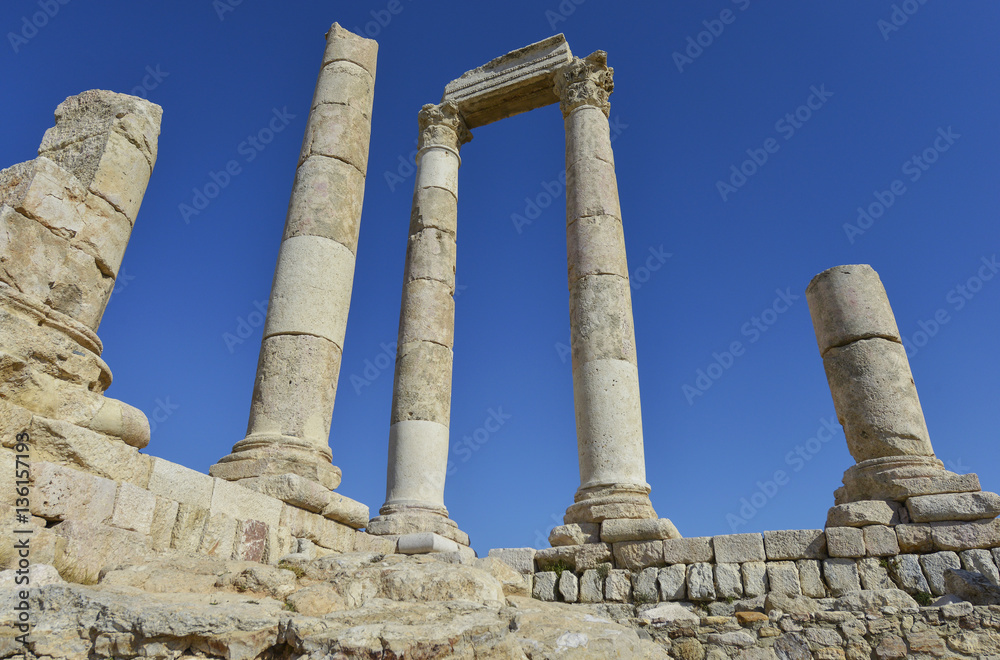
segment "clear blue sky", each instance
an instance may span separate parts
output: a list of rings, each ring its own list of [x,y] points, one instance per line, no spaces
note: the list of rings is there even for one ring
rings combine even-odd
[[[968,282],[1000,249],[998,223],[1000,7],[992,2],[903,2],[893,22],[893,2],[815,3],[716,0],[708,3],[615,3],[601,0],[491,3],[395,1],[270,3],[228,0],[131,1],[47,0],[52,16],[37,31],[25,26],[47,1],[6,0],[0,10],[0,69],[7,100],[0,105],[0,162],[6,165],[33,158],[58,102],[91,87],[141,93],[164,107],[158,159],[122,268],[123,276],[99,330],[115,380],[108,393],[159,417],[148,452],[204,471],[244,436],[261,334],[256,304],[267,301],[298,153],[327,29],[333,21],[376,37],[380,45],[370,160],[353,298],[331,438],[335,462],[345,473],[340,492],[377,509],[383,501],[393,367],[381,347],[395,342],[413,179],[407,172],[420,105],[438,101],[447,82],[505,52],[563,31],[577,56],[604,49],[616,73],[611,115],[618,132],[614,144],[633,291],[648,477],[656,510],[688,536],[822,526],[844,469],[852,464],[841,432],[827,443],[806,443],[835,414],[802,292],[815,274],[836,264],[871,263],[884,280],[902,333],[913,341],[912,368],[937,456],[959,471],[978,471],[987,490],[998,490],[1000,278]],[[542,545],[579,485],[569,363],[563,350],[569,338],[562,172],[564,134],[557,106],[477,129],[462,153],[455,365],[451,428],[453,444],[474,435],[493,410],[510,417],[474,451],[453,449],[445,502],[480,554],[492,547]],[[187,224],[179,210],[232,159],[241,171]],[[737,340],[745,349],[697,396],[684,390]],[[267,126],[276,111],[290,118],[261,150],[244,141]],[[751,155],[765,161],[733,190],[719,189]],[[890,207],[858,227],[859,208],[890,201]],[[940,309],[947,318],[930,337],[915,335]],[[738,522],[743,498],[760,506]],[[798,297],[770,312],[779,292]],[[767,483],[781,469],[788,481],[773,490]]]

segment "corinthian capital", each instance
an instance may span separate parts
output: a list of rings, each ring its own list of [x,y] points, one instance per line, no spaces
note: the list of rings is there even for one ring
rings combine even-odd
[[[564,118],[578,107],[585,105],[595,106],[603,111],[605,115],[609,115],[610,105],[608,98],[614,87],[613,78],[614,69],[607,66],[607,55],[605,51],[598,50],[583,59],[577,58],[557,72],[555,76],[555,86]]]
[[[457,152],[460,146],[472,139],[472,135],[459,111],[457,104],[452,101],[447,101],[440,104],[425,104],[418,114],[419,138],[418,148],[422,150],[431,147],[440,146],[448,148]]]

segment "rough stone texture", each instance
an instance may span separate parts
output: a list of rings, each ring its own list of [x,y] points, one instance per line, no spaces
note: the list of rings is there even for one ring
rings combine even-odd
[[[625,603],[632,601],[632,589],[631,578],[629,572],[625,570],[611,570],[608,575],[605,581],[605,597],[608,601]]]
[[[643,570],[632,575],[633,585],[633,598],[637,604],[650,603],[655,603],[659,601],[659,592],[658,579],[659,569],[651,567]]]
[[[579,601],[583,603],[594,603],[603,602],[604,598],[604,579],[601,575],[601,572],[595,569],[585,570],[579,580]]]
[[[535,562],[539,569],[544,571],[557,564],[562,563],[571,570],[578,572],[594,568],[600,564],[612,561],[612,550],[609,544],[598,543],[578,546],[564,546],[539,550],[535,554]]]
[[[739,564],[729,564],[721,563],[714,566],[716,594],[718,598],[725,599],[735,599],[743,596],[743,589],[740,568]]]
[[[888,570],[893,580],[902,589],[908,593],[913,594],[921,593],[930,594],[931,590],[921,566],[919,556],[911,554],[904,554],[888,559]]]
[[[149,479],[148,490],[155,494],[183,504],[187,504],[207,509],[211,504],[214,481],[212,477],[174,463],[158,458],[153,458],[152,469]]]
[[[330,501],[331,491],[313,481],[303,478],[296,474],[288,473],[277,475],[270,475],[240,480],[238,486],[252,490],[312,512],[322,512]],[[369,519],[366,514],[365,523]]]
[[[992,555],[989,551],[980,549],[964,550],[959,554],[963,569],[967,571],[980,573],[989,580],[994,585],[1000,586],[1000,573],[994,560]]]
[[[767,575],[767,564],[763,562],[748,562],[741,565],[741,570],[743,581],[744,592],[747,597],[757,597],[764,596],[769,590],[769,585]]]
[[[331,491],[329,501],[320,512],[324,517],[343,524],[354,529],[361,529],[367,526],[369,519],[369,509],[366,505]]]
[[[871,525],[863,528],[865,544],[868,555],[877,557],[898,555],[900,553],[900,549],[895,531],[891,527],[879,525]]]
[[[713,565],[706,563],[696,563],[689,566],[687,570],[687,589],[688,599],[694,601],[712,601],[716,599],[716,593],[714,584]]]
[[[864,535],[862,529],[850,527],[831,527],[826,529],[826,533],[828,552],[831,557],[851,557],[864,557],[867,551],[864,540]]]
[[[765,531],[763,535],[767,559],[771,561],[779,560],[820,559],[826,557],[827,549],[827,541],[823,530],[784,530],[782,531]]]
[[[931,532],[934,549],[960,551],[970,549],[980,549],[993,548],[1000,545],[1000,519],[992,519],[967,522],[940,522],[931,524]]]
[[[935,549],[930,525],[920,524],[903,524],[895,526],[895,530],[900,551],[904,553],[924,553],[933,551]]]
[[[489,550],[488,556],[496,558],[504,562],[520,573],[526,575],[530,575],[535,573],[535,564],[534,559],[536,550],[533,548],[504,548]]]
[[[1000,495],[990,492],[927,495],[908,498],[905,505],[909,512],[911,520],[916,523],[947,521],[969,521],[996,517],[1000,512]]]
[[[742,563],[752,561],[764,561],[766,556],[763,538],[761,534],[735,534],[711,537],[716,563]]]
[[[948,550],[927,555],[920,556],[919,561],[927,580],[932,594],[938,596],[946,594],[944,574],[947,569],[961,569],[961,563],[957,554]]]
[[[803,559],[796,562],[799,574],[799,578],[802,594],[814,598],[822,598],[826,597],[826,589],[822,579],[820,562],[816,560]]]
[[[953,594],[974,605],[1000,605],[1000,588],[981,573],[955,569],[947,569],[944,573],[944,582],[947,593]]]
[[[797,595],[802,594],[799,573],[795,563],[790,561],[782,561],[780,562],[768,562],[766,565],[767,577],[769,588],[772,593],[778,593],[786,595]]]
[[[861,527],[874,524],[885,525],[890,525],[895,514],[894,510],[887,502],[878,500],[869,500],[842,504],[829,509],[826,527]]]
[[[685,600],[687,594],[686,581],[686,576],[687,570],[685,565],[679,564],[659,569],[657,579],[660,591],[660,600],[665,601]]]
[[[101,523],[109,521],[113,513],[117,490],[115,482],[71,469],[44,462],[37,461],[33,463],[34,492],[30,502],[32,514],[49,520],[61,521],[73,518],[83,521]]]
[[[579,584],[576,575],[570,571],[563,571],[559,577],[558,582],[558,589],[561,600],[565,602],[572,603],[577,602],[579,595]]]
[[[883,566],[885,560],[870,557],[862,559],[858,562],[858,566],[859,576],[864,590],[896,589],[897,585],[892,580],[889,576],[887,569],[888,565]]]
[[[661,541],[626,541],[612,544],[616,566],[633,571],[640,570],[649,567],[663,566],[665,562],[663,558],[663,549]]]
[[[549,542],[552,546],[575,545],[582,545],[588,543],[599,543],[601,540],[601,526],[597,523],[573,523],[554,527],[552,531],[549,535]]]
[[[543,601],[555,601],[556,599],[558,577],[554,571],[544,571],[535,574],[532,590],[532,594],[533,598]]]
[[[664,519],[607,519],[600,524],[600,540],[609,543],[617,543],[631,541],[648,541],[680,538],[680,534],[670,520]]]
[[[695,537],[693,538],[667,539],[663,543],[664,559],[667,564],[690,564],[702,562],[712,562],[715,557],[712,544],[712,537]]]
[[[828,559],[823,561],[823,574],[831,596],[838,597],[853,591],[861,590],[860,579],[856,563],[848,559]]]
[[[124,529],[138,532],[144,535],[150,535],[156,507],[156,496],[150,492],[128,483],[123,483],[118,488],[113,513],[110,520],[111,525]]]

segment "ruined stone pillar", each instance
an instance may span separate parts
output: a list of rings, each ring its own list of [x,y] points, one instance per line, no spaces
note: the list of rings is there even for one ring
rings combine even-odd
[[[626,255],[608,119],[613,70],[607,67],[605,52],[598,51],[584,59],[577,59],[556,73],[555,82],[565,124],[566,136],[568,265],[573,381],[581,484],[565,517],[567,523],[600,522],[606,519],[657,517],[648,497],[650,486],[646,483],[636,351]]]
[[[403,286],[390,429],[386,502],[366,531],[387,536],[431,531],[468,546],[469,539],[448,517],[443,498],[448,456],[454,331],[457,210],[457,182],[460,146],[472,138],[455,104],[448,102],[438,105],[425,105],[418,115],[419,131],[416,184],[413,200]]]
[[[261,348],[246,438],[235,444],[232,452],[210,468],[211,475],[232,480],[293,473],[334,490],[341,481],[341,470],[332,463],[329,435],[353,280],[368,155],[377,49],[376,42],[353,34],[334,24],[326,36],[327,42],[307,124],[276,267]]]
[[[842,505],[867,500],[911,501],[908,509],[932,502],[923,497],[954,493],[980,492],[979,480],[975,474],[959,475],[945,470],[942,462],[935,457],[904,347],[887,296],[877,273],[869,265],[846,265],[829,269],[816,276],[805,290],[811,316],[838,418],[843,426],[849,450],[857,463],[844,473],[844,486],[836,492],[836,505]],[[845,519],[847,509],[831,511],[830,520]],[[980,518],[991,517],[1000,512],[982,510]],[[867,521],[889,523],[888,519]]]

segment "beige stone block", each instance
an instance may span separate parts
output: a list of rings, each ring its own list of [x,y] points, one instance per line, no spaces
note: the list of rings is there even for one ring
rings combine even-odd
[[[456,154],[443,148],[430,148],[418,156],[418,171],[416,177],[416,188],[423,188],[434,187],[449,191],[457,200],[459,159]]]
[[[501,548],[503,549],[489,549],[488,556],[492,558],[496,558],[504,562],[516,571],[524,575],[532,575],[535,571],[535,564],[534,560],[536,552],[535,548]]]
[[[861,590],[860,579],[856,562],[852,559],[842,559],[835,558],[823,560],[823,574],[831,596],[838,597],[851,592]]]
[[[1000,546],[1000,519],[991,519],[989,520],[950,522],[937,522],[930,525],[935,549],[940,550],[960,551],[971,549],[986,549]]]
[[[305,159],[296,170],[283,237],[287,239],[297,236],[316,236],[330,239],[344,246],[352,253],[356,253],[364,194],[364,175],[355,167],[338,159],[321,156],[312,156]]]
[[[59,525],[56,529],[56,533],[67,541],[61,552],[55,557],[54,564],[62,577],[68,581],[89,584],[97,583],[102,567],[123,564],[139,561],[146,557],[149,551],[148,538],[139,533],[96,523],[70,520]]]
[[[988,550],[982,549],[972,549],[963,551],[959,553],[963,569],[965,570],[979,573],[985,576],[994,585],[1000,586],[1000,571],[997,570],[997,566],[993,559],[992,553]]]
[[[717,596],[715,590],[713,566],[707,563],[695,563],[687,567],[687,594],[689,599],[693,601],[714,601]]]
[[[906,500],[906,507],[913,522],[920,523],[946,521],[970,521],[997,517],[1000,512],[1000,495],[990,492],[929,495],[913,497]]]
[[[149,491],[127,483],[122,483],[118,488],[113,512],[110,521],[111,525],[120,528],[137,532],[144,535],[150,535],[156,507],[156,495]]]
[[[865,500],[838,505],[828,510],[827,528],[836,527],[861,527],[872,524],[889,525],[892,521],[895,514],[893,509],[887,502],[879,500]]]
[[[38,221],[59,237],[70,240],[83,229],[87,221],[83,205],[89,194],[76,177],[46,157],[39,157],[30,163],[23,193],[19,199],[11,199],[6,202],[23,214]]]
[[[580,523],[573,523],[557,526],[553,528],[549,535],[549,542],[551,546],[581,545],[585,543],[596,543],[601,542],[601,528],[599,523],[591,523],[584,522]]]
[[[212,477],[174,463],[158,458],[152,458],[153,464],[148,486],[148,490],[156,495],[182,503],[208,509],[211,504],[214,481]]]
[[[786,595],[800,595],[802,592],[800,578],[798,568],[794,562],[790,561],[779,561],[775,562],[767,562],[766,566],[767,578],[770,592]]]
[[[345,246],[333,240],[318,236],[299,235],[283,240],[279,253],[264,331],[265,339],[280,334],[308,334],[327,339],[342,348],[349,309],[355,262],[354,254]]]
[[[935,548],[932,533],[931,526],[927,524],[904,524],[895,526],[895,530],[897,537],[897,541],[901,552],[908,553],[917,553],[932,552]]]
[[[879,337],[899,342],[900,337],[897,325],[884,288],[878,274],[868,265],[844,265],[829,269],[815,276],[806,289],[806,295],[821,355],[832,347],[842,346],[856,340]]]
[[[634,365],[637,363],[631,300],[628,280],[614,275],[594,275],[578,280],[570,285],[570,314],[572,357],[574,367],[597,359],[622,360]]]
[[[612,544],[616,566],[633,571],[641,570],[650,567],[657,567],[664,566],[663,550],[662,541],[658,540],[650,541],[627,541]]]
[[[714,553],[712,545],[712,537],[694,537],[687,538],[668,539],[664,541],[664,559],[667,564],[681,564],[708,563],[714,561]]]
[[[421,420],[406,420],[390,425],[387,479],[387,504],[420,505],[443,510],[444,506],[443,499],[447,468],[448,444],[448,428],[437,422]]]
[[[106,523],[112,516],[114,509],[117,484],[113,481],[47,462],[34,460],[31,464],[32,477],[34,481],[31,495],[30,508],[32,514],[46,519],[59,521],[78,520],[89,524]]]
[[[827,541],[823,530],[794,530],[764,531],[763,536],[767,560],[775,560],[821,559],[827,555]]]
[[[172,532],[177,520],[179,502],[160,496],[156,496],[156,503],[149,534],[151,548],[157,552],[162,552],[170,548]]]
[[[944,574],[947,569],[961,569],[961,563],[958,555],[954,552],[944,551],[920,556],[919,561],[930,588],[931,593],[936,596],[944,595],[946,591],[945,585]]]
[[[211,513],[204,529],[198,548],[198,553],[228,559],[233,556],[236,539],[237,523],[236,519],[224,513]]]
[[[454,341],[455,304],[451,286],[439,281],[427,279],[417,279],[405,283],[403,287],[398,344],[403,345],[419,341],[435,343],[448,348],[452,348]]]
[[[884,567],[885,560],[872,557],[868,557],[859,560],[857,564],[861,583],[865,590],[896,589],[898,588],[889,576],[887,569],[888,564]]]
[[[616,275],[627,280],[629,276],[623,230],[621,221],[618,217],[601,215],[580,218],[567,226],[568,280],[570,284],[587,275]]]
[[[857,341],[849,345],[828,349],[823,359],[829,384],[839,419],[843,425],[849,448],[856,461],[899,455],[916,456],[934,456],[905,351],[901,344],[883,339],[876,338]]]
[[[208,508],[182,502],[178,506],[176,520],[171,533],[170,548],[185,552],[198,552],[202,537],[210,516]]]
[[[721,599],[730,600],[743,597],[743,589],[740,568],[738,564],[721,563],[714,566],[715,586],[717,597]]]
[[[455,236],[457,232],[457,197],[448,191],[435,187],[416,187],[414,191],[409,232],[411,236],[430,227]]]
[[[367,170],[371,126],[370,117],[355,107],[333,103],[325,103],[313,107],[309,116],[299,160],[300,163],[312,156],[324,156],[338,159],[354,166],[363,176]]]
[[[766,556],[763,538],[761,534],[751,533],[749,534],[741,534],[723,535],[712,537],[712,541],[716,563],[742,563],[750,561],[764,561]]]
[[[450,409],[453,353],[451,349],[434,343],[421,341],[400,345],[398,349],[395,381],[390,424],[411,420],[433,421],[448,426],[450,415]]]
[[[862,529],[851,527],[830,527],[825,530],[828,552],[831,557],[848,558],[865,557],[867,550]]]
[[[681,537],[673,523],[667,519],[608,519],[601,522],[600,533],[600,540],[610,543],[615,543],[627,541],[642,541],[672,539],[676,539]]]
[[[376,41],[359,36],[341,27],[338,23],[334,23],[327,34],[327,43],[323,58],[323,65],[336,61],[346,61],[355,63],[368,72],[370,76],[375,77],[378,45]]]
[[[331,502],[332,491],[316,482],[291,473],[269,475],[240,480],[238,485],[295,506],[314,512],[321,512]]]
[[[359,533],[349,527],[315,514],[285,504],[282,511],[280,526],[289,528],[294,537],[307,539],[322,547],[341,552],[354,552],[354,538]]]
[[[594,543],[575,546],[562,546],[537,550],[534,559],[538,570],[544,571],[560,565],[576,572],[580,572],[597,568],[600,564],[612,562],[612,545],[603,543]]]
[[[872,525],[862,528],[868,557],[880,557],[891,556],[900,554],[900,548],[898,544],[896,533],[892,527],[880,525]]]
[[[622,215],[619,203],[619,197],[614,165],[605,161],[594,158],[587,158],[578,161],[567,168],[567,218],[569,223],[584,217],[599,216],[611,216],[621,219]]]
[[[566,164],[568,168],[580,160],[596,158],[614,166],[613,150],[611,145],[610,128],[608,119],[601,110],[593,106],[583,106],[570,113],[565,119],[564,123],[566,135]]]
[[[266,337],[262,342],[251,406],[249,428],[250,434],[291,436],[305,440],[317,447],[317,452],[329,451],[329,432],[341,361],[341,350],[336,344],[322,337],[292,334]],[[246,474],[239,477],[227,475],[227,478],[252,477],[260,474]]]
[[[352,62],[340,60],[324,65],[320,72],[311,106],[314,110],[322,104],[340,104],[348,106],[357,111],[370,122],[372,111],[374,92],[374,80],[371,74]]]
[[[361,503],[336,493],[331,493],[331,499],[320,514],[327,518],[343,524],[354,529],[361,529],[367,526],[370,516],[369,507]]]
[[[151,168],[146,156],[122,135],[111,131],[108,137],[100,163],[94,177],[89,186],[90,191],[102,197],[134,223],[151,174]]]
[[[395,552],[395,541],[393,538],[377,536],[361,532],[357,532],[354,537],[354,552],[368,552],[384,554],[391,554]]]
[[[127,217],[98,195],[89,195],[86,200],[84,224],[71,241],[71,245],[94,257],[103,274],[117,277],[128,243],[133,226]]]
[[[426,279],[444,283],[450,293],[454,293],[456,262],[457,258],[455,236],[436,228],[431,227],[419,231],[409,236],[404,276],[404,285],[416,280]]]
[[[282,511],[286,506],[282,501],[259,492],[244,488],[236,483],[230,482],[223,479],[215,478],[210,508],[211,514],[222,513],[227,514],[238,520],[258,520],[270,526],[277,526],[282,515]]]

